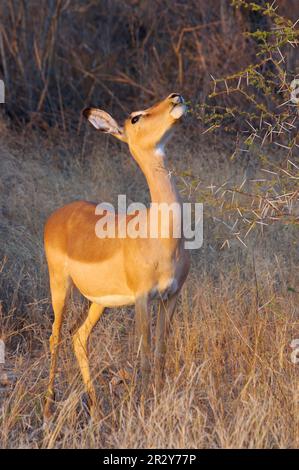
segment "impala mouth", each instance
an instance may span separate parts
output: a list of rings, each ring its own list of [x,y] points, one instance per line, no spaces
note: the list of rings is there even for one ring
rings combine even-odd
[[[185,113],[187,109],[184,98],[179,94],[174,93],[168,97],[170,98],[172,105],[173,105],[171,109],[170,114],[175,120],[180,119]]]
[[[183,99],[182,97],[182,99],[183,101],[178,103],[174,103],[172,108],[170,112],[170,114],[175,120],[179,119],[186,113],[187,109],[187,107]]]

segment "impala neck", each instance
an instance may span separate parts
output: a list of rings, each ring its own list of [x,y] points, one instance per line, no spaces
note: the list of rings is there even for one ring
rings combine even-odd
[[[179,195],[173,178],[170,171],[165,167],[165,154],[160,149],[148,151],[131,149],[132,154],[139,165],[146,178],[149,187],[151,198],[151,202],[160,203],[164,202],[170,204],[174,202],[181,203]]]

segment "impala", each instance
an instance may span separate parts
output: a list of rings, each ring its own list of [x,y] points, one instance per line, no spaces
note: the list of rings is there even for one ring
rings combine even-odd
[[[46,223],[44,239],[48,266],[54,319],[50,341],[51,362],[49,383],[44,411],[45,419],[51,416],[54,399],[54,381],[64,308],[69,286],[73,283],[83,296],[87,298],[91,303],[86,319],[73,337],[73,345],[89,400],[90,414],[94,412],[96,396],[90,373],[88,354],[88,337],[106,307],[117,307],[135,304],[136,320],[141,362],[142,389],[145,393],[149,383],[151,346],[149,304],[154,299],[159,300],[160,305],[157,318],[155,356],[155,382],[157,390],[161,390],[164,378],[164,367],[167,335],[179,293],[189,271],[189,256],[184,247],[184,237],[164,236],[139,238],[121,237],[117,235],[113,238],[100,238],[96,235],[95,227],[99,217],[95,214],[96,204],[84,201],[76,201],[59,209],[50,216]],[[86,108],[82,113],[96,129],[109,134],[128,144],[131,153],[145,175],[150,191],[152,203],[181,203],[171,174],[165,166],[164,146],[170,135],[170,131],[185,113],[186,107],[184,100],[180,95],[174,93],[150,108],[132,113],[125,121],[122,128],[106,111],[94,108]],[[177,223],[169,210],[169,226]],[[151,206],[145,211],[147,218],[151,218]],[[117,227],[120,215],[113,215]],[[126,215],[126,224],[130,222],[132,216]],[[163,222],[160,214],[159,225]]]

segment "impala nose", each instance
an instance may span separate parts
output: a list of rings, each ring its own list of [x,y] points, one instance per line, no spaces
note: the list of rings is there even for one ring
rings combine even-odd
[[[175,104],[184,103],[184,99],[180,94],[174,93],[170,95],[169,98],[172,102],[173,103]]]

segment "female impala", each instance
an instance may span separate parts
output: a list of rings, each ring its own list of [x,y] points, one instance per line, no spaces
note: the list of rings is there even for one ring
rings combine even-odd
[[[132,238],[128,237],[98,238],[95,232],[95,228],[98,218],[95,213],[96,204],[84,201],[78,201],[58,209],[48,220],[45,227],[45,248],[48,264],[54,319],[50,341],[51,361],[49,385],[44,413],[47,419],[51,414],[51,405],[54,399],[54,380],[61,326],[66,295],[71,281],[85,297],[92,302],[86,319],[73,338],[74,349],[90,401],[91,414],[95,403],[96,397],[90,374],[87,350],[88,337],[101,315],[105,307],[121,306],[135,304],[137,325],[140,342],[142,379],[143,391],[147,388],[150,371],[150,334],[149,301],[156,298],[161,301],[157,320],[155,358],[156,385],[159,390],[163,383],[164,363],[167,331],[174,311],[176,300],[189,271],[189,257],[184,247],[184,240],[170,235],[166,238],[161,236],[160,231],[158,237]],[[179,203],[179,197],[172,178],[165,166],[163,146],[171,128],[184,115],[186,108],[183,98],[177,94],[172,94],[164,100],[145,110],[132,113],[126,120],[122,128],[107,112],[93,108],[84,109],[83,114],[97,129],[110,134],[128,144],[131,153],[146,177],[150,190],[152,202],[170,204]],[[171,210],[168,215],[170,225],[175,224]],[[152,206],[144,212],[151,219]],[[116,214],[115,221],[117,228],[119,219]],[[131,216],[126,216],[126,225],[130,220]],[[159,213],[159,224],[164,221]]]

